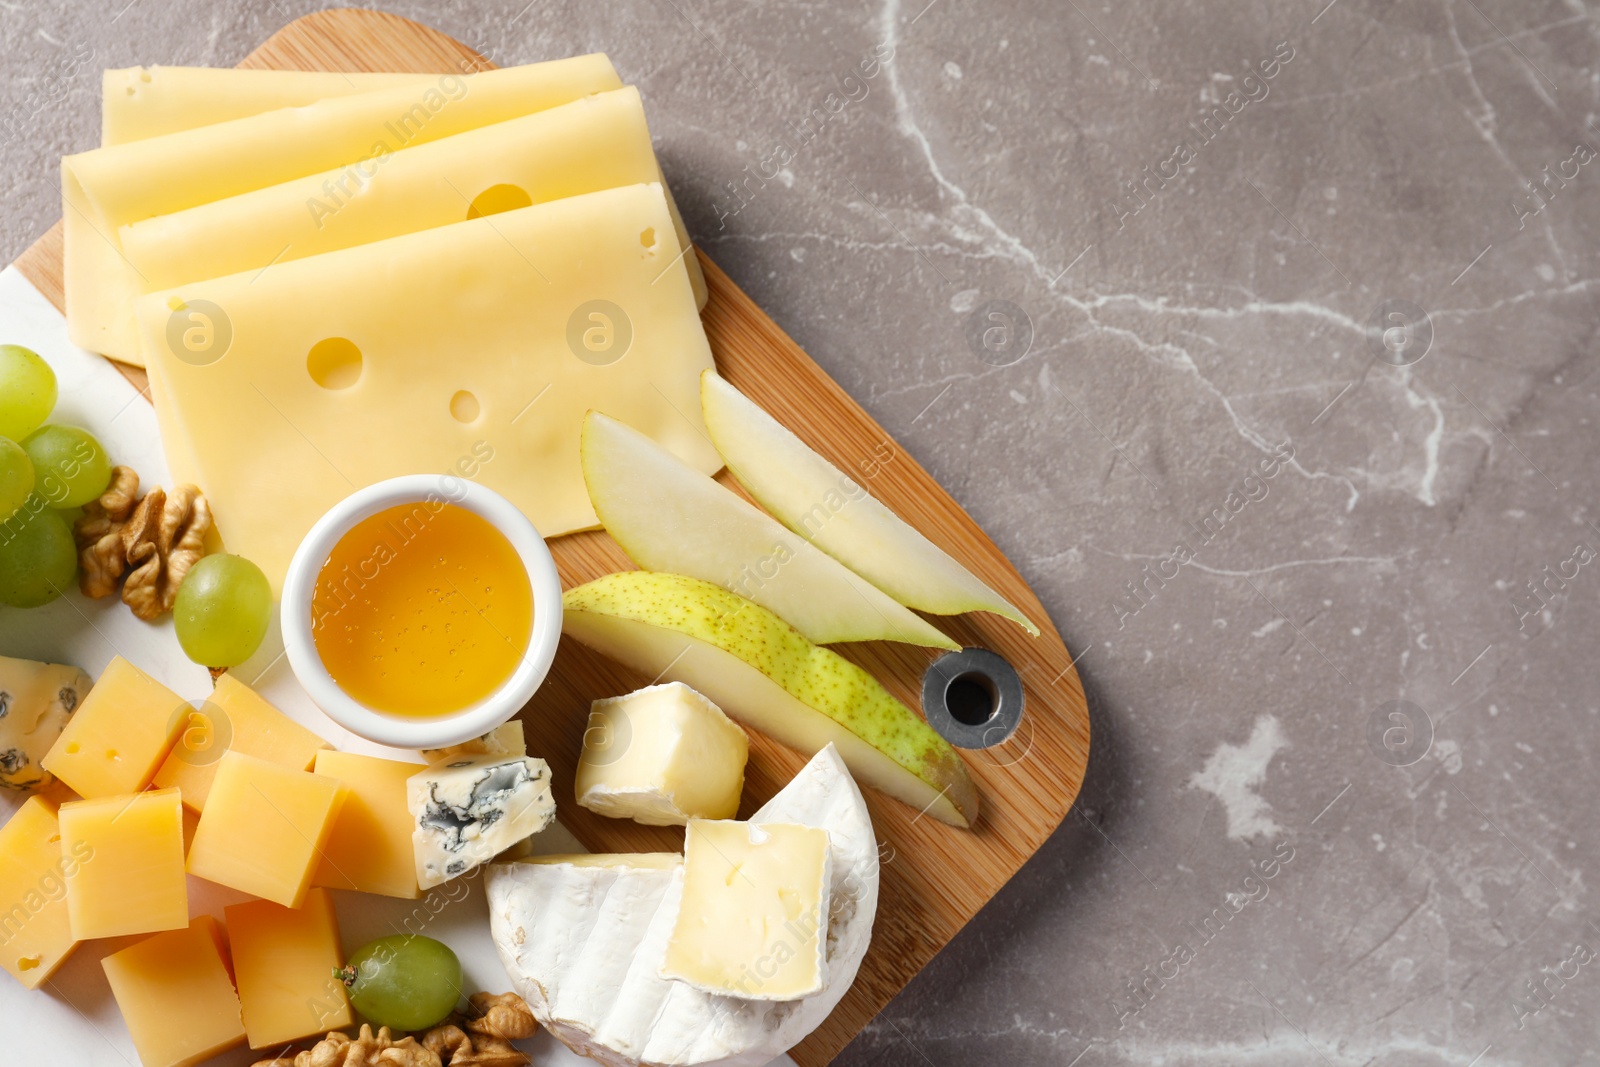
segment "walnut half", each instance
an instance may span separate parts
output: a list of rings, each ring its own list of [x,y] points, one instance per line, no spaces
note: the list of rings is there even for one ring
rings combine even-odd
[[[369,1025],[363,1024],[355,1038],[334,1030],[311,1049],[299,1052],[292,1057],[284,1056],[257,1062],[253,1067],[442,1067],[439,1056],[422,1046],[412,1036],[395,1040],[387,1027],[382,1027],[375,1035]]]
[[[82,570],[80,584],[85,595],[98,599],[114,593],[123,575],[122,598],[139,618],[149,621],[172,609],[179,586],[190,569],[204,555],[204,540],[212,525],[210,506],[199,489],[189,484],[176,487],[170,495],[155,486],[141,499],[137,498],[138,476],[130,467],[116,466],[110,487],[96,500],[89,503],[73,528]]]

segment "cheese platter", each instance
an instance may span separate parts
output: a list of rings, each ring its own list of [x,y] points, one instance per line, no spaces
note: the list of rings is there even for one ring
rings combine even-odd
[[[652,103],[599,53],[501,69],[437,31],[379,11],[326,11],[291,22],[233,71],[149,67],[106,72],[103,146],[63,160],[64,219],[0,277],[0,411],[28,467],[1,552],[0,682],[21,715],[0,718],[16,756],[0,836],[21,921],[0,930],[0,1019],[31,1047],[94,1063],[96,1041],[150,1067],[372,1054],[437,1067],[506,1048],[506,1062],[713,1065],[828,1062],[1004,884],[1060,823],[1083,781],[1090,731],[1071,654],[1015,568],[935,481],[691,243],[648,139]]]

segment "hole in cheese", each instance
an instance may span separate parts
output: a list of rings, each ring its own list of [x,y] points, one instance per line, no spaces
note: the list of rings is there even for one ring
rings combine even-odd
[[[355,385],[362,373],[363,359],[360,349],[352,342],[344,338],[327,338],[313,346],[307,358],[307,369],[313,380],[321,387],[332,390],[345,389]]]
[[[459,390],[452,396],[449,406],[451,414],[457,421],[464,423],[474,422],[480,414],[480,403],[474,394],[465,390]]]
[[[119,759],[118,751],[114,749],[108,749],[105,754],[107,759],[114,760]]]
[[[80,750],[80,745],[75,742],[69,742],[66,746],[64,751],[68,754],[77,754]]]
[[[531,206],[533,202],[529,193],[516,185],[506,184],[497,184],[483,191],[471,202],[467,215],[469,220]]]
[[[28,957],[22,957],[18,959],[17,966],[19,971],[25,971],[37,968],[42,962],[42,956],[36,955]]]
[[[640,238],[641,245],[646,248],[653,248],[656,244],[656,236],[654,227],[650,227],[641,231]]]

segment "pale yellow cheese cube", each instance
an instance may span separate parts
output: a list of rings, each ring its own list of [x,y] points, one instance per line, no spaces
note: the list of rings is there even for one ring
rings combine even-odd
[[[55,805],[38,796],[30,797],[0,829],[0,908],[0,966],[30,990],[42,985],[73,950],[77,943],[72,935],[66,901],[66,880],[87,854],[82,847],[64,856]]]
[[[81,940],[184,928],[190,923],[184,863],[183,816],[177,789],[68,802],[60,808],[61,859],[81,858],[67,881],[68,912],[74,937]]]
[[[186,701],[119,656],[114,657],[42,761],[45,768],[86,799],[138,792],[148,786],[183,726],[190,708]]]
[[[155,935],[105,958],[101,964],[144,1067],[190,1067],[243,1043],[245,1035],[238,998],[231,983],[222,950],[223,939],[214,918],[202,915],[185,928]]]
[[[820,993],[826,984],[826,953],[831,874],[828,831],[804,825],[691,820],[686,835],[681,903],[660,970],[662,977],[679,980],[706,992],[752,1000],[794,1000]]]
[[[181,790],[184,806],[202,813],[223,751],[235,751],[256,756],[295,770],[310,770],[318,751],[329,747],[325,739],[289,718],[229,672],[219,676],[212,696],[200,707],[192,709],[169,755],[155,774],[153,784],[159,787],[175,786]]]
[[[737,814],[748,753],[748,736],[710,700],[679,681],[649,687],[624,696],[594,701],[575,778],[577,803],[600,814],[650,825],[685,825],[690,818],[727,819]]]
[[[254,901],[226,907],[225,916],[237,988],[250,1048],[262,1049],[349,1026],[353,1019],[345,986],[333,973],[344,964],[332,896],[323,888],[309,890],[301,907],[295,910],[267,901]]]
[[[406,781],[421,768],[415,764],[332,750],[318,751],[314,767],[316,774],[339,780],[348,792],[312,876],[312,884],[408,899],[419,897],[412,842],[413,820],[407,806]]]
[[[188,853],[188,872],[194,875],[290,907],[299,907],[346,792],[338,780],[285,767],[238,752],[224,753]]]

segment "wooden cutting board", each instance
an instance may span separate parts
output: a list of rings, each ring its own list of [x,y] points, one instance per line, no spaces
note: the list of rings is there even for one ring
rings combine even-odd
[[[1026,711],[1022,725],[1008,743],[965,755],[981,791],[982,813],[975,831],[953,829],[868,789],[865,794],[882,847],[882,892],[871,948],[850,992],[821,1028],[791,1053],[802,1067],[817,1067],[830,1061],[974,915],[1043,843],[1067,813],[1085,775],[1090,726],[1083,691],[1067,650],[1028,585],[964,510],[711,261],[701,254],[711,297],[702,317],[721,374],[846,472],[872,472],[861,479],[873,494],[1011,600],[1044,629],[1038,639],[994,615],[973,615],[933,621],[963,645],[991,648],[1017,668],[1025,684]],[[596,816],[569,801],[590,700],[625,692],[649,682],[564,638],[550,678],[522,714],[531,751],[553,767],[562,821],[593,851],[681,851],[683,830],[646,827]],[[369,11],[332,10],[301,17],[270,38],[239,66],[266,69],[438,73],[490,69],[493,65],[449,36],[398,16]],[[872,673],[908,706],[919,707],[922,674],[938,652],[899,644],[840,645],[837,650]],[[632,565],[605,533],[589,532],[558,538],[551,545],[566,588]],[[803,766],[804,758],[757,735],[752,741],[742,816],[754,811]],[[59,223],[14,263],[59,308],[64,310]],[[119,365],[132,382],[144,388],[143,371]]]

